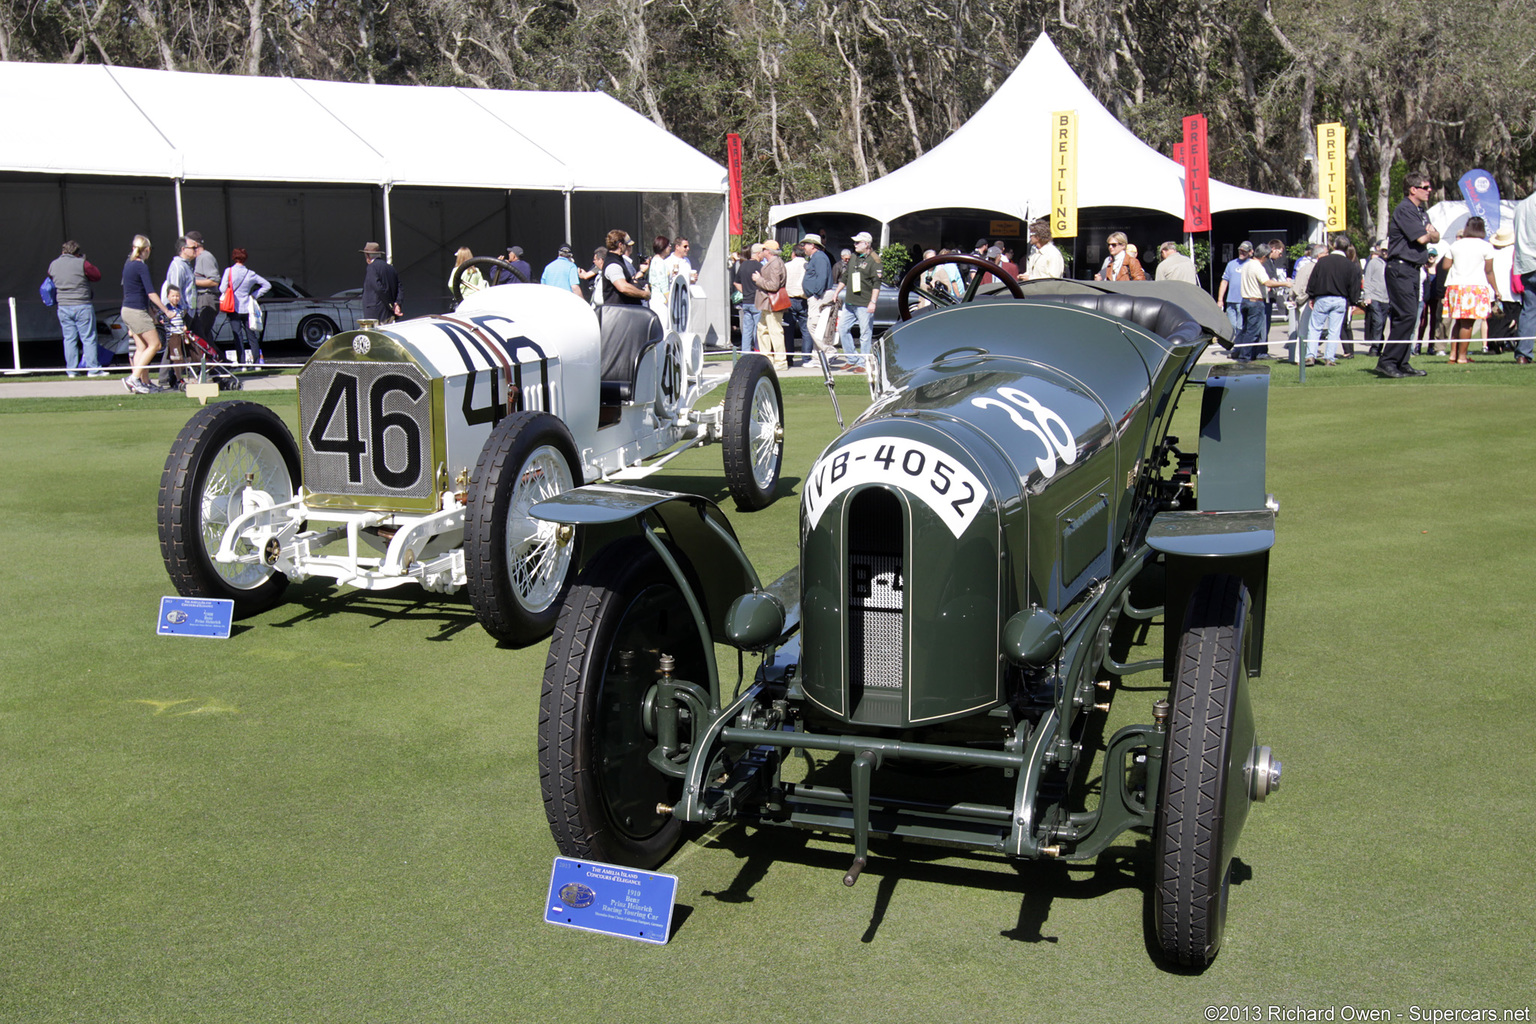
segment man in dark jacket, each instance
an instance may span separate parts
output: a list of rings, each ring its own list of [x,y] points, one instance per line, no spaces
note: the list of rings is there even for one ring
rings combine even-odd
[[[1423,376],[1425,372],[1409,365],[1409,352],[1419,311],[1419,275],[1428,258],[1428,246],[1440,242],[1440,233],[1430,221],[1425,210],[1432,188],[1428,176],[1412,171],[1404,179],[1406,196],[1395,209],[1389,222],[1386,282],[1389,299],[1389,329],[1376,370],[1381,377]]]
[[[615,229],[608,232],[605,240],[606,248],[603,260],[602,281],[604,305],[642,305],[650,297],[649,289],[635,284],[636,271],[628,256],[633,242],[626,231]]]
[[[374,320],[381,325],[391,323],[401,315],[402,288],[395,270],[385,259],[386,254],[377,242],[369,241],[361,251],[367,263],[362,291],[363,317]]]
[[[1331,252],[1317,261],[1311,268],[1306,283],[1306,297],[1312,307],[1308,325],[1308,353],[1305,361],[1309,366],[1315,362],[1316,344],[1326,332],[1328,338],[1324,356],[1327,366],[1335,365],[1343,326],[1352,308],[1362,298],[1362,273],[1360,265],[1347,255],[1351,244],[1348,234],[1339,233],[1333,236]]]
[[[509,271],[499,267],[494,268],[491,283],[495,285],[518,283],[532,283],[531,266],[523,259],[524,251],[522,247],[514,245],[507,248],[506,262],[513,268]]]
[[[762,269],[760,259],[762,248],[760,243],[755,243],[747,250],[743,250],[732,279],[742,296],[740,304],[740,350],[742,354],[750,354],[755,348],[758,332],[759,314],[757,304],[757,287],[753,277]]]

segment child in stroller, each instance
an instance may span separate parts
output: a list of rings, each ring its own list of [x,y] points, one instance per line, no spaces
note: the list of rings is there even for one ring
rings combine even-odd
[[[187,325],[184,329],[184,342],[182,349],[185,354],[185,363],[194,364],[186,368],[179,386],[183,387],[188,380],[204,379],[216,383],[224,391],[241,390],[241,382],[224,361],[222,354],[212,343]]]

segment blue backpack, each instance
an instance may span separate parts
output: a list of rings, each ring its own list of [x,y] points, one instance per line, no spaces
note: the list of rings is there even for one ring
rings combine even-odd
[[[45,306],[54,307],[56,303],[57,288],[51,276],[45,278],[41,284],[39,289],[41,300]]]

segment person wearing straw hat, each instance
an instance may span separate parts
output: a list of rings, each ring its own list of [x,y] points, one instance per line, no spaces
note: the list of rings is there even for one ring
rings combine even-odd
[[[1504,341],[1516,335],[1520,304],[1518,297],[1513,294],[1511,288],[1514,253],[1514,232],[1512,226],[1505,224],[1499,227],[1490,241],[1494,251],[1494,262],[1493,266],[1497,297],[1487,323],[1487,335],[1483,351],[1487,354],[1497,354],[1514,346]]]
[[[802,240],[806,255],[806,267],[802,285],[807,304],[807,327],[815,348],[831,357],[837,353],[831,339],[832,331],[835,327],[836,297],[836,284],[833,278],[833,268],[821,235],[817,233],[807,233]]]
[[[367,266],[362,291],[363,316],[382,325],[393,322],[401,313],[402,290],[397,273],[387,261],[385,252],[377,242],[369,241],[360,252],[364,255]]]

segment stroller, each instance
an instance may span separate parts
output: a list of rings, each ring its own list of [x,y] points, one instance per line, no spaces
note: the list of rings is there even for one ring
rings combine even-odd
[[[188,367],[187,376],[182,380],[193,379],[217,383],[222,392],[241,390],[242,382],[230,369],[221,352],[209,341],[188,326],[184,334],[183,349],[183,359],[192,366]]]

